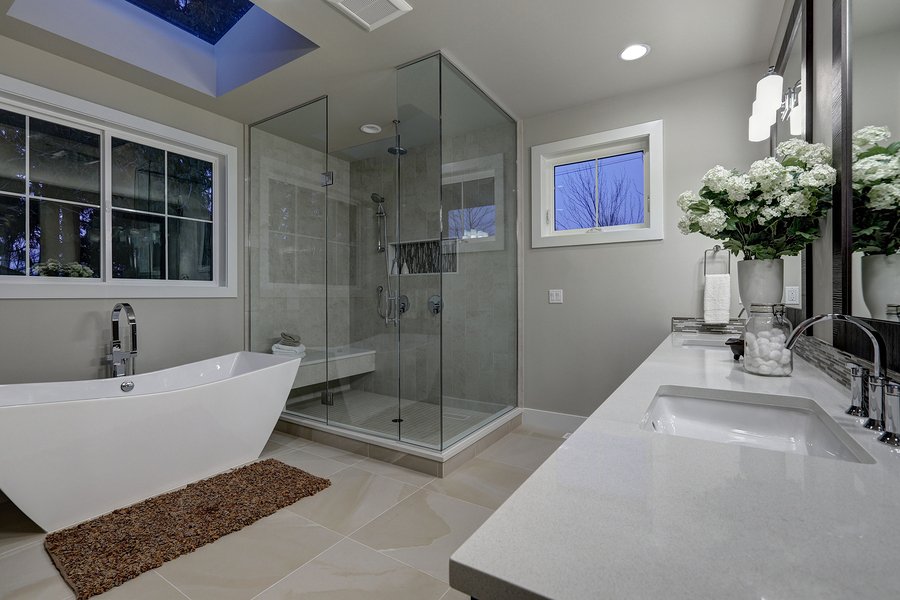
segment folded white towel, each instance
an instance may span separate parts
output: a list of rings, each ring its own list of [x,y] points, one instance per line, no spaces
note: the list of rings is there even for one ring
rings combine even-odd
[[[272,347],[272,352],[278,351],[295,354],[305,353],[306,349],[305,345],[301,344],[297,346],[292,346],[286,345],[279,343],[275,343]]]
[[[273,354],[293,355],[297,355],[304,354],[305,356],[306,349],[305,345],[293,346],[289,346],[277,343],[270,348]]]
[[[730,274],[710,274],[705,276],[704,303],[704,322],[711,324],[727,324],[730,318],[731,292]]]
[[[294,353],[278,351],[273,351],[272,354],[276,356],[280,356],[294,358],[302,358],[306,357],[306,353]]]

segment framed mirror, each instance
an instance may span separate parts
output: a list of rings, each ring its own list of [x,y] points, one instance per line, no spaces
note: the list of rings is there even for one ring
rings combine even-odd
[[[839,190],[834,207],[834,311],[864,318],[880,331],[888,344],[890,369],[900,369],[900,217],[900,3],[895,0],[835,0],[833,56],[836,106],[833,122],[835,164],[839,172]],[[871,357],[870,343],[854,328],[837,325],[834,331],[835,346],[864,358]]]
[[[784,35],[776,42],[775,72],[783,77],[782,107],[778,110],[776,124],[771,128],[770,155],[775,156],[778,143],[797,137],[808,142],[813,142],[812,120],[813,94],[806,91],[812,89],[813,68],[811,63],[812,51],[812,0],[790,0]],[[809,259],[812,247],[808,246],[799,256],[784,257],[784,283],[786,292],[784,300],[787,307],[787,316],[792,323],[798,323],[812,315],[812,261]],[[798,288],[797,301],[792,301],[788,292],[792,288]]]

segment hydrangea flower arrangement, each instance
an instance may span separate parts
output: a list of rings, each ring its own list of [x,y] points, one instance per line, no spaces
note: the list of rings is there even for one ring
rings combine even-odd
[[[777,158],[770,157],[754,162],[746,174],[717,165],[703,176],[701,192],[685,191],[676,201],[684,213],[678,225],[683,234],[698,232],[722,242],[723,246],[734,254],[743,253],[745,259],[772,259],[798,254],[806,245],[820,236],[820,221],[831,205],[831,194],[837,172],[830,166],[831,150],[821,144],[811,144],[799,139],[791,139],[777,145]]]
[[[885,127],[867,126],[855,132],[852,137],[853,223],[853,250],[867,255],[900,253],[900,141],[885,146],[880,144],[891,138],[891,132]]]

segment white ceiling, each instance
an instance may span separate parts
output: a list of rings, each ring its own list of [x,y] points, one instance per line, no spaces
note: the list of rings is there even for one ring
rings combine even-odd
[[[256,4],[321,46],[313,52],[219,98],[211,98],[64,39],[43,32],[6,16],[11,0],[0,0],[0,33],[248,124],[327,93],[331,98],[332,122],[376,122],[388,128],[396,95],[392,71],[397,65],[443,49],[516,118],[524,118],[760,61],[768,58],[785,0],[408,0],[415,10],[369,34],[321,0],[254,0]],[[625,64],[616,57],[624,46],[639,41],[652,45],[652,52],[640,61]]]

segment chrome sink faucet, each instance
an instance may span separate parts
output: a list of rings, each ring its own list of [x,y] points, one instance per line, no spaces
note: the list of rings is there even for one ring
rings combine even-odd
[[[112,377],[121,377],[135,374],[134,358],[137,354],[138,349],[137,342],[137,330],[135,312],[129,303],[117,303],[114,308],[111,315],[112,331],[111,353],[106,357],[110,364],[110,369]],[[130,347],[129,351],[123,351],[120,337],[119,326],[120,316],[124,310],[130,330]]]
[[[900,388],[898,384],[888,379],[886,370],[887,358],[886,344],[881,334],[866,322],[852,316],[840,314],[821,314],[801,322],[791,333],[786,342],[785,347],[791,349],[805,330],[816,323],[832,320],[850,323],[860,328],[872,342],[873,350],[873,372],[869,374],[866,369],[854,364],[848,365],[851,370],[851,407],[847,410],[847,414],[868,417],[863,427],[882,433],[878,441],[894,446],[900,446]]]

